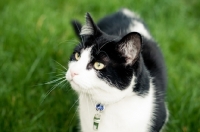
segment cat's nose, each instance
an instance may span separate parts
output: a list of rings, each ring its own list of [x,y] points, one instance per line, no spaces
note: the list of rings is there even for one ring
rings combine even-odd
[[[71,75],[72,78],[77,75],[78,75],[78,73],[74,71],[70,70],[72,71],[70,71]]]

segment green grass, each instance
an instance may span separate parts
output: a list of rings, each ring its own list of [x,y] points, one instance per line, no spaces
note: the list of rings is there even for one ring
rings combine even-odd
[[[75,93],[71,90],[69,86],[60,86],[49,94],[45,100],[41,103],[44,97],[53,85],[38,85],[59,78],[55,76],[65,70],[54,61],[57,61],[66,67],[70,55],[75,45],[75,36],[70,24],[71,19],[77,19],[84,23],[84,16],[86,12],[90,12],[96,21],[105,15],[114,12],[122,7],[126,7],[137,12],[146,22],[152,34],[157,41],[164,54],[166,62],[168,74],[168,84],[167,99],[170,115],[169,121],[166,128],[166,132],[200,132],[200,81],[197,80],[200,78],[200,60],[199,56],[200,52],[200,28],[199,24],[200,18],[200,2],[196,0],[189,1],[185,0],[154,0],[132,1],[134,0],[118,1],[113,0],[105,1],[98,1],[86,0],[78,1],[70,0],[66,1],[60,0],[1,0],[0,3],[0,94],[0,132],[67,132],[75,132],[78,127],[78,118],[74,114],[77,107],[71,107],[77,99]]]

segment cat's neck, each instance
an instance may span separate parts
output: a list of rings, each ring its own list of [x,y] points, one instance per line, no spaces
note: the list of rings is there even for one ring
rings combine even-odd
[[[139,96],[133,93],[132,96],[128,96],[117,102],[111,104],[107,104],[105,105],[105,109],[101,114],[101,118],[98,132],[121,132],[123,131],[130,132],[135,129],[139,129],[136,131],[145,132],[150,129],[149,127],[154,109],[154,102],[154,88],[150,80],[149,84],[150,84],[149,92],[144,95],[146,96]],[[96,102],[92,100],[90,96],[85,94],[81,94],[83,95],[80,95],[79,106],[79,111],[81,123],[81,127],[83,132],[95,132],[94,128],[93,130],[94,117],[97,112],[95,107],[96,103]],[[125,131],[124,128],[128,128]],[[139,122],[137,121],[142,120]]]

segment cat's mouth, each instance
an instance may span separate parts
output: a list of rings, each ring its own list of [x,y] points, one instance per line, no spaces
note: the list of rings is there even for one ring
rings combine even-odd
[[[81,85],[72,79],[72,80],[69,81],[71,85],[71,87],[75,90],[80,93],[81,93],[89,94],[94,93],[92,92],[94,88],[83,88],[85,87]]]

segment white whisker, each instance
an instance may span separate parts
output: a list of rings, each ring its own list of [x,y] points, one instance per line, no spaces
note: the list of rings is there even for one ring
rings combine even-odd
[[[55,68],[56,70],[62,73],[63,72],[67,72],[65,70],[57,68]]]
[[[57,74],[59,72],[49,72],[51,73],[46,73],[49,74]],[[66,72],[62,71],[64,75],[64,73]]]
[[[90,116],[90,110],[89,109],[90,106],[89,106],[89,100],[88,97],[87,97],[88,95],[85,93],[85,98],[86,98],[86,106],[87,106],[88,115]],[[90,118],[90,117],[89,117]]]
[[[114,38],[113,40],[105,42],[101,47],[100,47],[98,52],[100,52],[101,49],[107,44],[115,40]]]
[[[72,118],[69,123],[68,126],[70,126],[78,110],[78,107],[77,107],[74,113]],[[68,128],[69,130],[69,127]],[[67,131],[68,131],[68,130],[67,129]]]
[[[65,79],[65,77],[61,77],[63,78],[59,78],[46,83],[43,84],[50,84],[54,83],[63,79]]]
[[[60,88],[62,89],[63,87],[67,85],[68,82],[67,81],[63,84],[62,84]]]
[[[80,42],[77,40],[65,40],[61,42],[58,44],[69,43],[74,45],[78,45],[76,44]]]
[[[110,59],[110,58],[106,52],[102,50],[98,52],[98,54],[103,53]]]
[[[69,113],[74,106],[76,105],[79,100],[78,98],[75,102],[74,104],[73,102],[73,104],[70,108],[67,113]]]
[[[54,59],[55,62],[67,71],[68,69],[61,64],[55,60]]]
[[[70,111],[73,107],[74,107],[77,102],[83,98],[83,93],[81,93],[79,97],[71,107],[68,111],[68,115]],[[77,113],[78,107],[77,107],[75,112],[72,118],[68,124],[68,126],[70,126],[76,113]],[[69,130],[69,127],[68,128]],[[67,129],[67,131],[68,131],[68,130]]]
[[[89,97],[93,105],[95,106],[95,103],[91,96],[92,96],[92,94],[90,90],[88,90],[89,94]]]
[[[65,77],[65,73],[61,73],[59,74],[58,74],[54,77],[58,77],[63,76]]]
[[[62,77],[57,79],[56,79],[48,82],[36,85],[34,86],[41,86],[49,84],[52,84],[57,82],[65,78],[66,77]]]
[[[59,83],[54,85],[46,94],[41,103],[43,103],[43,102],[49,94],[61,84],[65,81],[67,81],[65,79],[63,80]]]
[[[69,88],[64,91],[68,92],[72,90],[73,89]],[[66,83],[66,87],[70,87],[70,84],[68,83]]]

